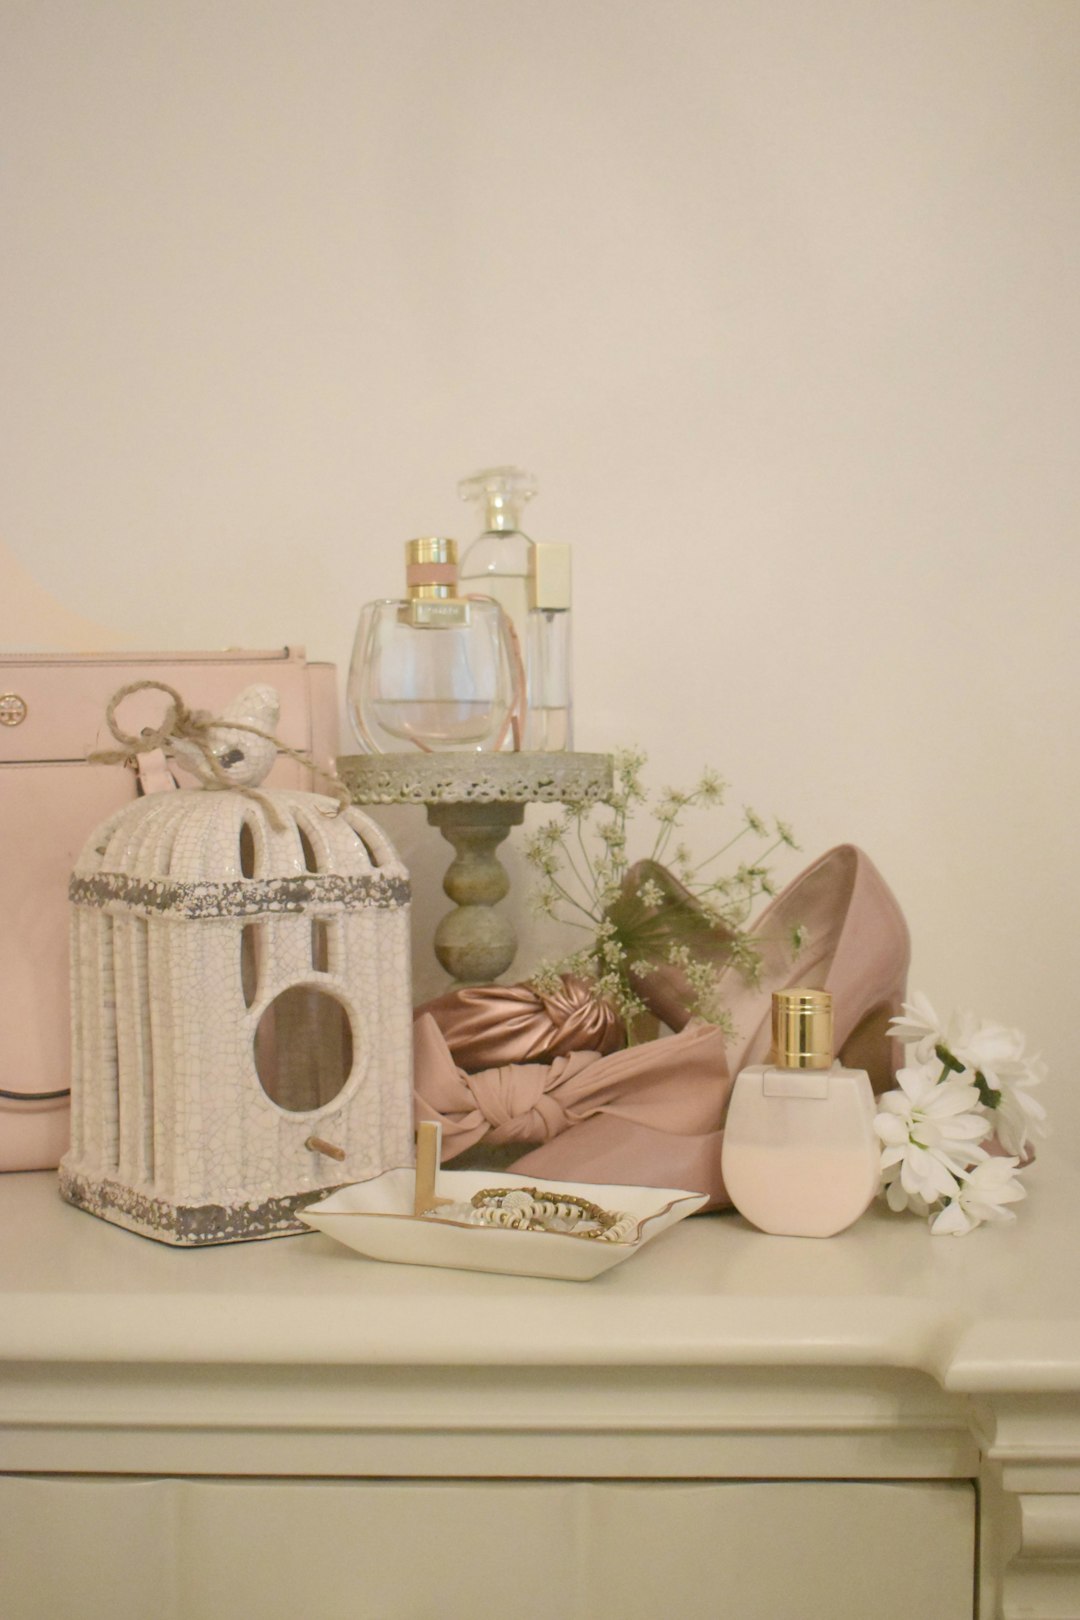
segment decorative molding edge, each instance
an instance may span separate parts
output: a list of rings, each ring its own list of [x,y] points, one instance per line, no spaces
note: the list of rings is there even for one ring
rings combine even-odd
[[[976,1428],[986,1461],[983,1514],[996,1525],[993,1543],[985,1548],[984,1586],[987,1606],[980,1609],[980,1620],[1080,1620],[1080,1414],[1072,1397],[1060,1394],[999,1396],[980,1407]]]

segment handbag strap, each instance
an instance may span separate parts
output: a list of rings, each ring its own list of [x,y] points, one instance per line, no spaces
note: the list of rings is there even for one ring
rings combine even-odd
[[[41,1092],[21,1092],[0,1088],[0,1099],[21,1102],[39,1102],[57,1100],[71,1096],[71,1087],[58,1090]]]

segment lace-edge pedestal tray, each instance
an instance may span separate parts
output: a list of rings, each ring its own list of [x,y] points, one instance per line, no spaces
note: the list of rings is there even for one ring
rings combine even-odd
[[[541,802],[592,804],[605,801],[612,790],[612,756],[595,753],[510,753],[456,754],[347,755],[338,758],[337,771],[358,804],[523,804]]]
[[[424,804],[429,819],[456,851],[442,884],[455,906],[438,924],[433,948],[441,965],[459,983],[490,983],[510,968],[517,948],[515,932],[506,916],[492,908],[509,893],[510,881],[494,850],[523,819],[526,803],[598,804],[609,799],[613,786],[612,757],[603,753],[553,753],[352,755],[339,757],[336,770],[358,805]]]

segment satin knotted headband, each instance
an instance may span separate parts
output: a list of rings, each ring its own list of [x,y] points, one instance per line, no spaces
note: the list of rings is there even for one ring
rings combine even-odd
[[[442,1122],[444,1160],[450,1160],[479,1143],[537,1145],[513,1169],[558,1178],[680,1187],[707,1192],[713,1207],[726,1201],[720,1170],[721,1129],[731,1088],[722,1032],[710,1024],[694,1023],[677,1035],[614,1052],[575,1051],[546,1063],[501,1063],[472,1074],[458,1064],[433,1014],[422,1011],[414,1026],[414,1082],[417,1119]]]
[[[564,975],[556,992],[542,993],[527,984],[474,986],[455,989],[419,1007],[413,1016],[418,1019],[428,1014],[436,1022],[456,1062],[469,1071],[502,1064],[542,1062],[576,1052],[611,1053],[625,1044],[623,1026],[612,1008],[595,998],[588,983],[580,977]]]

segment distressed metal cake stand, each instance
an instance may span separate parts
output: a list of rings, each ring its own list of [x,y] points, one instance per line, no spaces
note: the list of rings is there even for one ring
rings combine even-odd
[[[455,906],[438,924],[433,945],[438,962],[460,983],[490,983],[509,968],[517,948],[515,932],[506,915],[492,908],[510,892],[510,878],[494,852],[515,825],[521,824],[528,803],[594,804],[609,799],[612,788],[612,759],[604,753],[529,753],[357,755],[338,757],[337,770],[357,804],[425,804],[430,821],[456,850],[442,884]]]

